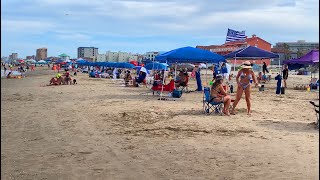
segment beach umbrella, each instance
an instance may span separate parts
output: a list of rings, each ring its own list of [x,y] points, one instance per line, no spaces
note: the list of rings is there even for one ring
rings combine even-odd
[[[164,63],[150,63],[148,64],[144,67],[148,70],[167,70],[168,66],[168,64]]]
[[[138,72],[140,72],[141,71],[147,73],[145,74],[150,74],[148,70],[144,67],[141,67]]]

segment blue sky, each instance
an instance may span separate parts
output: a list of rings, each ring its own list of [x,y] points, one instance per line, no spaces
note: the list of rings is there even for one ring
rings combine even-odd
[[[77,47],[84,46],[93,46],[99,48],[99,53],[104,53],[108,50],[115,51],[123,51],[135,53],[144,53],[148,51],[166,51],[185,46],[208,45],[218,45],[224,43],[227,29],[244,30],[248,36],[255,34],[273,44],[280,41],[291,41],[304,40],[318,43],[319,33],[319,0],[313,0],[228,0],[224,1],[210,0],[164,0],[160,1],[150,0],[29,0],[1,0],[1,56],[7,56],[13,52],[17,52],[22,59],[27,55],[34,55],[37,48],[48,47],[48,56],[56,56],[62,53],[66,53],[73,57],[77,56]]]

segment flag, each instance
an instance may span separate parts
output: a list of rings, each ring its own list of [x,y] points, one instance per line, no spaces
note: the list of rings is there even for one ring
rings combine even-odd
[[[228,28],[228,30],[226,38],[226,42],[239,41],[244,41],[246,38],[245,31],[240,31],[242,32],[234,30]]]

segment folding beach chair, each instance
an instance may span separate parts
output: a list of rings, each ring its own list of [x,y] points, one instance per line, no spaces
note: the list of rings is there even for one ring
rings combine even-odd
[[[210,90],[210,88],[208,87],[204,87],[203,100],[203,109],[205,114],[209,114],[213,113],[216,114],[223,115],[222,109],[223,107],[223,102],[215,102],[211,101]]]
[[[314,109],[316,113],[317,120],[316,124],[318,129],[319,127],[319,105],[316,105],[313,101],[309,101],[311,105],[312,104],[314,107]]]

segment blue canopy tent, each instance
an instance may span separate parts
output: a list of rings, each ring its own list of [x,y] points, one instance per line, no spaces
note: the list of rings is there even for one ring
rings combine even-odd
[[[121,68],[132,69],[136,67],[133,65],[134,64],[124,62],[118,62],[120,63],[116,63],[115,66],[117,68]]]
[[[222,56],[218,54],[205,50],[197,48],[189,47],[184,47],[176,49],[175,49],[165,53],[159,55],[155,57],[155,60],[164,63],[212,63],[217,64],[220,62],[226,62],[225,58]]]
[[[168,52],[163,53],[155,57],[155,60],[160,62],[161,63],[166,63],[170,64],[175,63],[175,64],[180,63],[207,63],[218,64],[221,62],[226,62],[225,58],[222,56],[218,54],[211,52],[210,51],[192,47],[183,47],[181,48],[175,49]],[[175,67],[175,79],[176,77],[176,71],[177,67]],[[202,87],[201,87],[197,89],[202,89]],[[201,81],[200,77],[199,80],[197,81]],[[196,84],[201,84],[200,82]]]
[[[154,62],[156,63],[150,63],[146,65],[145,66],[146,69],[151,70],[167,70],[168,68],[168,64],[162,63],[158,63]]]
[[[246,47],[230,53],[224,56],[227,59],[234,58],[235,60],[234,66],[234,70],[235,70],[236,60],[237,58],[254,59],[264,59],[279,58],[279,55],[262,49],[253,46],[250,46]],[[280,64],[280,61],[279,62]]]

